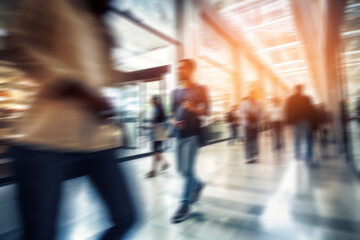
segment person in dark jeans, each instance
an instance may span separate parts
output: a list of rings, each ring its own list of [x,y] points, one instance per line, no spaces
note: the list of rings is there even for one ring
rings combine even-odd
[[[239,141],[238,134],[238,129],[239,125],[238,118],[236,111],[237,111],[237,106],[233,106],[229,112],[227,114],[226,118],[229,125],[230,135],[230,137],[228,143],[229,145],[233,145],[236,141]]]
[[[123,145],[117,137],[110,121],[114,114],[113,106],[102,94],[102,88],[123,80],[132,80],[132,76],[123,73],[120,79],[113,75],[111,56],[112,42],[102,18],[108,9],[108,0],[81,0],[75,1],[53,0],[24,0],[7,39],[7,46],[17,67],[38,83],[39,89],[29,107],[16,127],[20,137],[15,140],[9,154],[14,161],[16,171],[18,199],[22,224],[22,236],[24,240],[56,240],[56,228],[62,181],[71,176],[87,173],[104,201],[111,219],[112,225],[101,237],[102,240],[117,240],[123,237],[136,222],[137,212],[129,187],[121,168],[117,162],[116,150]]]
[[[56,239],[56,225],[59,205],[60,203],[62,181],[69,177],[73,177],[79,174],[84,174],[89,176],[96,189],[101,196],[105,204],[108,208],[113,226],[104,233],[101,237],[102,240],[111,240],[120,239],[136,221],[136,209],[130,192],[129,185],[121,167],[117,163],[116,152],[113,150],[106,150],[95,152],[68,152],[49,150],[41,150],[34,146],[30,146],[17,144],[9,149],[9,156],[15,160],[15,168],[18,190],[18,198],[23,228],[24,239],[29,240],[46,240]]]
[[[312,131],[314,123],[314,119],[316,119],[316,115],[314,107],[311,102],[310,97],[303,95],[303,85],[296,85],[295,88],[295,93],[289,97],[286,103],[285,111],[287,119],[287,123],[293,126],[295,158],[298,160],[304,159],[308,164],[313,164],[313,140]],[[306,144],[305,145],[305,151],[303,155],[302,148],[302,143]]]
[[[159,96],[153,96],[151,99],[151,103],[153,106],[153,116],[151,120],[152,125],[153,137],[153,145],[154,157],[152,161],[152,166],[150,171],[146,175],[147,178],[151,178],[156,176],[156,172],[158,167],[158,164],[162,163],[161,171],[166,171],[169,167],[168,163],[162,154],[163,148],[163,143],[166,139],[165,132],[165,128],[164,124],[166,119],[163,107],[161,100]]]
[[[184,180],[184,187],[182,192],[182,196],[179,207],[171,219],[171,223],[179,223],[187,218],[191,210],[191,205],[199,200],[202,191],[204,187],[204,183],[199,180],[195,173],[196,158],[200,145],[201,123],[200,116],[207,115],[209,107],[208,95],[205,87],[195,83],[193,76],[196,66],[195,60],[190,59],[182,59],[178,65],[178,76],[181,86],[175,89],[172,94],[172,106],[173,118],[172,123],[175,127],[176,131],[176,147],[175,152],[178,172],[181,174]]]
[[[245,127],[245,143],[246,163],[254,163],[258,161],[259,150],[258,141],[258,133],[261,121],[263,116],[262,109],[261,105],[257,102],[255,90],[252,90],[249,95],[246,101],[243,102],[241,106],[241,115],[243,120],[243,124]]]

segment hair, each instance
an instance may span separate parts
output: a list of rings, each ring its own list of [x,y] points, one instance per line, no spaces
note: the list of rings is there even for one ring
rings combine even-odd
[[[157,95],[153,95],[151,98],[152,100],[156,102],[156,104],[162,106],[162,104],[161,97]]]
[[[185,66],[190,69],[191,72],[194,72],[195,71],[197,66],[196,67],[196,63],[194,59],[186,58],[188,59],[183,59],[179,61],[183,63],[184,63]]]

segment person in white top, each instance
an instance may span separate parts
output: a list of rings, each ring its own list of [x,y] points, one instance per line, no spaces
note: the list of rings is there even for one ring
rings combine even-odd
[[[256,93],[253,89],[249,95],[248,99],[243,102],[240,108],[241,117],[242,119],[242,123],[245,129],[245,134],[246,156],[246,163],[253,163],[258,161],[259,148],[258,145],[258,132],[259,128],[263,115],[262,108],[260,104],[256,99]]]
[[[283,128],[284,115],[284,111],[280,98],[276,97],[272,99],[272,104],[270,108],[269,115],[269,120],[272,133],[273,150],[276,158],[280,158],[281,157],[281,153],[284,147]]]
[[[144,177],[149,178],[155,177],[157,173],[158,165],[161,164],[161,171],[164,171],[168,169],[170,165],[169,164],[164,157],[162,153],[163,151],[163,143],[167,138],[164,124],[166,120],[166,117],[163,106],[160,96],[152,96],[150,103],[153,107],[153,112],[151,121],[152,127],[152,136],[154,156],[152,161],[151,170]]]

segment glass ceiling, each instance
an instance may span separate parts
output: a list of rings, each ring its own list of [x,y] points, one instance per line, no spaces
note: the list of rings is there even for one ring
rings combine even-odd
[[[290,87],[296,84],[301,83],[311,87],[313,83],[312,78],[306,57],[304,46],[296,27],[289,0],[212,0],[211,2],[216,6],[221,14],[237,34],[243,38],[250,46],[255,54],[274,71],[274,73]],[[308,93],[314,96],[313,88],[308,88]]]

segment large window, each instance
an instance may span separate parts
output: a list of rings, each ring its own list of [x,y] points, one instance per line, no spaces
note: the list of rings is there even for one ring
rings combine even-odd
[[[166,40],[142,27],[127,18],[115,12],[111,12],[105,17],[115,41],[116,45],[113,50],[114,69],[122,71],[134,71],[152,68],[162,66],[169,66],[169,72],[158,79],[148,79],[144,75],[144,79],[140,79],[136,82],[129,84],[122,85],[112,88],[105,89],[105,93],[112,98],[117,108],[118,116],[118,120],[122,122],[126,130],[128,147],[135,149],[129,150],[124,154],[131,155],[142,153],[146,153],[151,151],[150,121],[152,110],[149,101],[152,96],[157,95],[161,97],[168,114],[169,112],[169,98],[171,91],[175,86],[176,81],[174,72],[174,68],[176,57],[176,46]],[[132,11],[140,15],[144,14],[136,7],[142,7],[133,5]],[[151,28],[157,28],[151,21],[144,22]],[[153,12],[149,10],[147,17],[152,16]],[[153,16],[155,20],[158,17]]]
[[[127,71],[132,71],[141,69],[167,65],[175,59],[175,47],[168,42],[143,29],[126,19],[114,13],[108,14],[106,19],[114,37],[116,42],[116,47],[113,51],[113,55],[117,69]]]
[[[176,0],[113,0],[113,6],[118,9],[122,11],[126,12],[132,17],[154,28],[171,37],[175,38],[176,34],[176,27],[175,29],[176,21]]]

